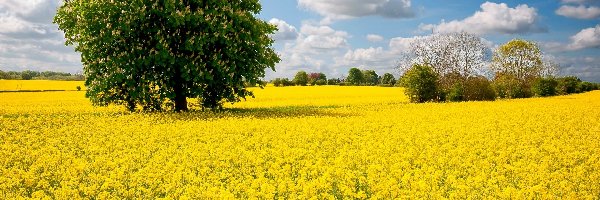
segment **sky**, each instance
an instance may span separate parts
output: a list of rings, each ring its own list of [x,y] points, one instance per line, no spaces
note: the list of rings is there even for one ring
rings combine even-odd
[[[297,71],[322,72],[331,78],[343,78],[351,67],[374,70],[381,75],[387,71],[399,77],[398,63],[402,54],[414,39],[434,33],[467,32],[481,37],[491,49],[517,38],[536,41],[547,58],[559,63],[561,75],[574,75],[588,81],[600,82],[600,0],[558,0],[512,1],[444,0],[260,0],[263,7],[258,17],[277,26],[279,30],[271,36],[275,41],[274,47],[282,61],[276,65],[276,71],[267,70],[266,79],[285,77],[292,78]],[[83,70],[79,55],[72,47],[64,46],[64,36],[52,22],[60,0],[0,0],[0,70],[34,70],[43,71],[47,70],[77,73]]]

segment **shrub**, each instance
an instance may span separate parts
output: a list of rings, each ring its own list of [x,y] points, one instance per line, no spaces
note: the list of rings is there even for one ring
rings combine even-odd
[[[287,78],[283,78],[282,80],[281,78],[282,86],[292,86],[295,84]]]
[[[467,78],[464,88],[463,98],[468,101],[492,101],[496,99],[496,92],[493,87],[491,81],[486,78],[482,76],[475,76]]]
[[[328,85],[339,85],[341,83],[340,79],[335,79],[331,78],[333,79],[329,79],[327,82]]]
[[[558,85],[557,92],[562,95],[571,94],[579,92],[578,89],[579,89],[578,86],[581,81],[580,79],[574,76],[566,76],[568,77],[563,77],[558,79]]]
[[[583,81],[585,82],[580,82],[578,86],[580,92],[586,92],[594,90],[594,84],[589,82],[587,82]]]
[[[411,102],[424,103],[422,102],[434,101],[438,100],[438,96],[437,83],[439,78],[437,73],[435,73],[432,67],[428,65],[423,65],[415,64],[405,73],[402,79],[404,88],[405,87],[405,91]]]
[[[322,86],[322,85],[326,85],[328,83],[324,80],[316,80],[315,83],[315,85]]]
[[[464,97],[464,88],[462,84],[458,83],[456,83],[449,89],[447,94],[446,96],[446,100],[454,102],[463,101],[467,100]]]
[[[556,89],[558,85],[558,81],[556,79],[552,78],[538,78],[534,83],[532,90],[535,96],[543,97],[552,96],[556,95],[557,93]]]
[[[275,78],[277,79],[273,80],[273,84],[275,87],[279,87],[282,86],[282,82],[281,78]]]
[[[532,96],[531,90],[531,86],[525,81],[517,79],[515,76],[507,74],[497,74],[494,80],[494,86],[499,97],[512,99],[513,98],[528,98]]]

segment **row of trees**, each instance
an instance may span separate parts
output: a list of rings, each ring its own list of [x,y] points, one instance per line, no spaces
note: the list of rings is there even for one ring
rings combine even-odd
[[[575,77],[557,78],[558,70],[558,64],[544,59],[543,54],[536,43],[519,39],[515,39],[501,46],[491,53],[487,50],[481,38],[467,33],[453,33],[429,36],[416,41],[412,44],[411,54],[406,55],[405,60],[410,64],[409,68],[400,64],[399,68],[405,72],[402,77],[402,85],[406,88],[406,92],[412,102],[493,100],[497,98],[526,98],[534,96],[548,96],[593,90],[597,85],[580,81]],[[485,59],[491,55],[491,65],[487,69]],[[488,72],[493,76],[485,76]],[[577,88],[572,90],[571,86]]]
[[[20,72],[14,71],[4,71],[0,70],[0,79],[11,80],[56,80],[79,81],[83,81],[85,77],[81,74],[74,74],[62,72],[45,71],[41,72],[28,70]]]
[[[341,79],[337,78],[327,79],[327,76],[323,73],[318,72],[311,73],[307,73],[304,71],[300,71],[295,74],[294,79],[290,80],[287,78],[277,78],[271,81],[276,87],[283,86],[291,86],[324,85],[345,85],[368,86],[373,86],[377,85],[382,86],[392,86],[396,85],[397,80],[393,75],[389,73],[385,73],[383,76],[379,76],[374,70],[361,70],[357,68],[351,68],[348,73],[348,75],[345,79]]]

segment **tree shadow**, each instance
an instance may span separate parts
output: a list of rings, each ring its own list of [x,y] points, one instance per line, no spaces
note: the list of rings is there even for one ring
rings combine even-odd
[[[339,112],[334,109],[341,106],[284,106],[282,107],[249,108],[225,108],[219,111],[212,111],[208,110],[204,111],[200,110],[193,110],[181,113],[172,112],[165,115],[172,120],[182,120],[186,121],[193,120],[204,120],[226,118],[249,118],[258,119],[281,118],[293,118],[312,117],[316,116],[321,117],[344,117],[355,116],[352,114]]]

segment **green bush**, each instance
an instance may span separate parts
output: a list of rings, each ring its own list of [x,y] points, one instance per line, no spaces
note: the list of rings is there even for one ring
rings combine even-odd
[[[558,81],[556,79],[552,78],[540,78],[535,81],[532,90],[535,96],[544,97],[557,95],[557,93],[556,89],[558,85]]]
[[[437,83],[439,79],[439,75],[435,72],[431,66],[427,65],[423,65],[415,64],[405,73],[402,79],[405,92],[409,98],[411,102],[415,102],[420,103],[431,101],[439,101]]]
[[[283,85],[282,84],[281,78],[275,78],[277,79],[273,80],[273,84],[275,87],[279,87]]]
[[[516,98],[527,98],[532,97],[531,87],[529,83],[525,81],[518,79],[512,75],[506,75],[500,74],[495,77],[493,84],[499,98],[507,98],[511,99]]]
[[[580,82],[578,86],[580,92],[586,92],[590,91],[595,90],[594,87],[596,86],[592,83],[588,82],[583,81],[585,82]]]
[[[496,99],[496,92],[493,87],[492,82],[485,77],[481,76],[473,76],[475,77],[470,77],[466,79],[464,95],[465,100],[470,101],[492,101]]]
[[[324,80],[318,79],[320,80],[316,80],[315,83],[315,85],[319,85],[320,86],[325,85],[328,83]]]
[[[339,85],[341,83],[340,79],[334,78],[330,79],[328,79],[327,84],[330,85]]]
[[[449,101],[456,102],[461,101],[465,101],[464,94],[465,90],[462,84],[458,83],[456,83],[449,89],[447,95],[446,94],[446,99]]]
[[[574,76],[566,76],[568,77],[563,77],[558,79],[558,83],[557,92],[562,95],[577,93],[579,92],[579,90],[578,86],[581,81],[580,79]]]

